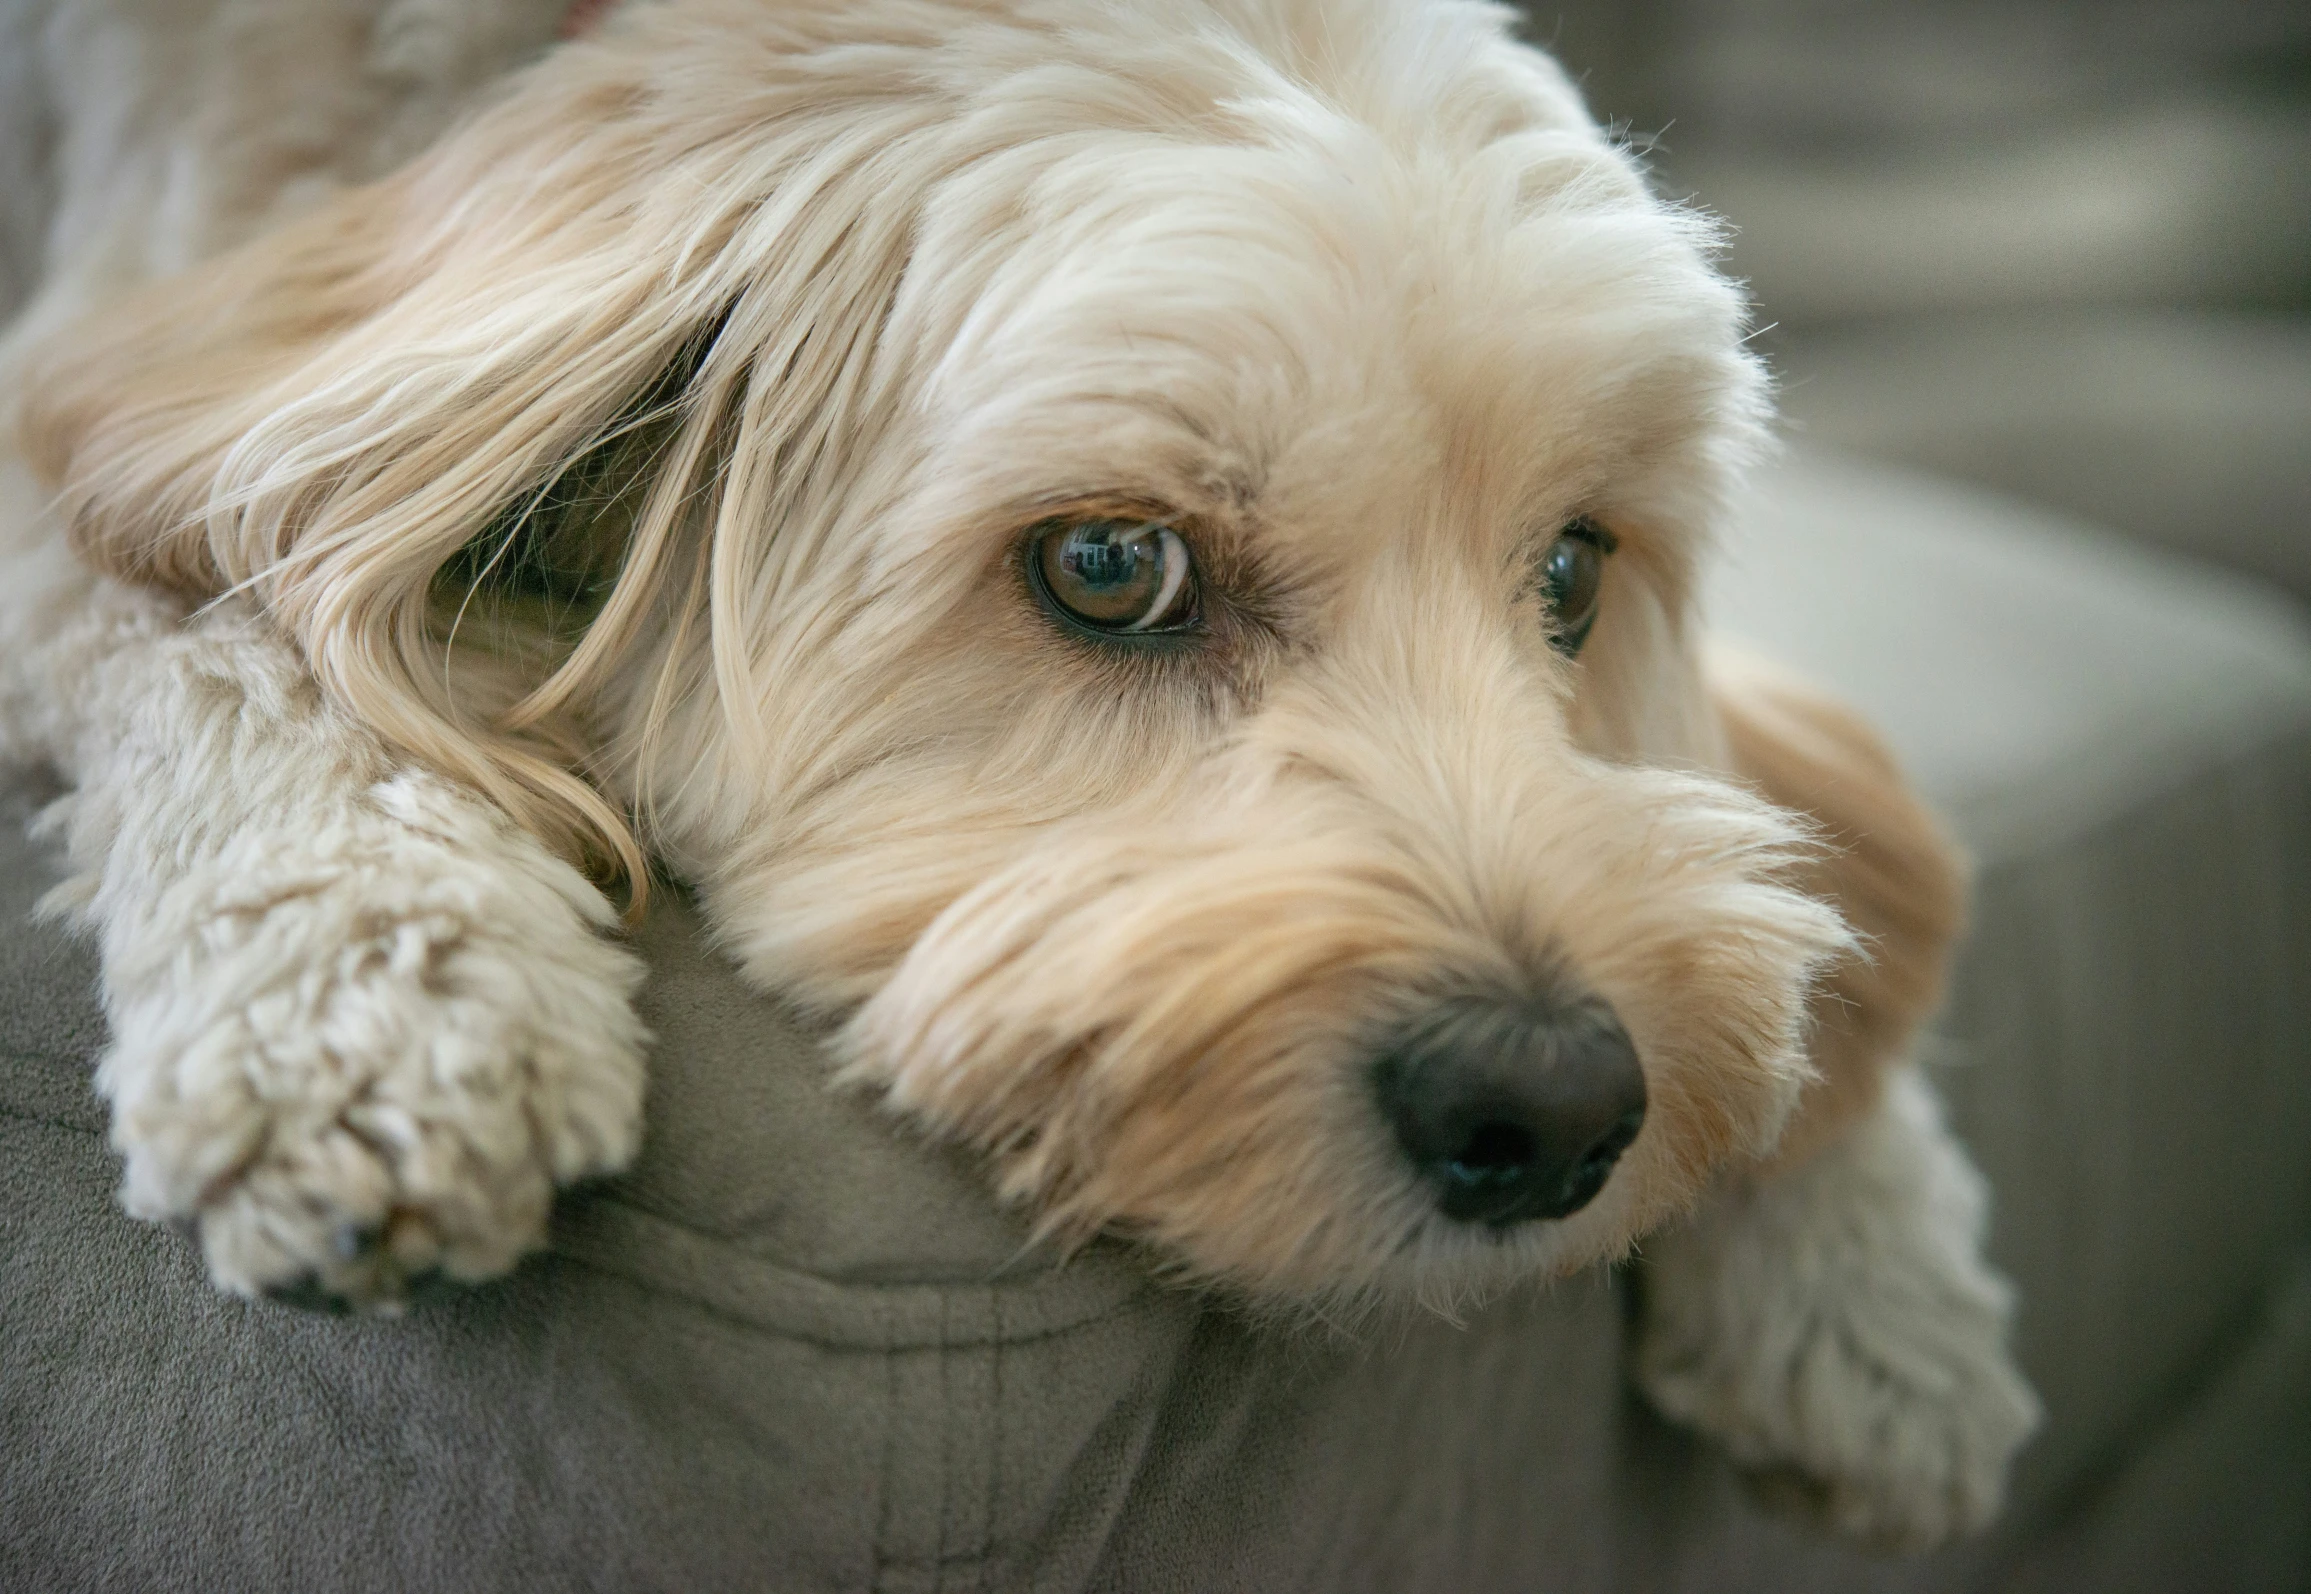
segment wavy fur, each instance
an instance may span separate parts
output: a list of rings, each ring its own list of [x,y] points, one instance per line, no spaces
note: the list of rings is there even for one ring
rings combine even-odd
[[[1766,433],[1766,390],[1707,217],[1664,203],[1498,10],[1454,1],[665,0],[549,52],[556,7],[270,1],[293,99],[321,121],[283,123],[221,12],[185,13],[201,70],[148,84],[152,123],[89,157],[61,267],[8,346],[25,457],[54,506],[16,481],[0,620],[18,646],[0,703],[83,784],[83,859],[123,1034],[107,1071],[137,1210],[196,1223],[220,1279],[392,1299],[423,1266],[486,1273],[537,1240],[545,1190],[630,1148],[639,1071],[597,879],[683,875],[744,970],[829,1015],[844,1076],[987,1157],[995,1184],[1053,1234],[1135,1233],[1172,1269],[1269,1305],[1449,1304],[1511,1281],[1616,1256],[1720,1187],[1903,1139],[1882,1085],[1934,1004],[1960,908],[1954,853],[1857,721],[1784,682],[1707,662],[1694,620],[1696,571]],[[1482,1235],[1447,1221],[1387,1138],[1366,1084],[1376,1038],[1432,1002],[1565,979],[1612,1006],[1641,1057],[1651,1112],[1600,1197],[1572,1218]],[[1194,536],[1208,625],[1192,644],[1106,645],[1054,624],[1023,573],[1023,530],[1070,504],[1148,504]],[[1617,536],[1601,619],[1577,663],[1555,650],[1532,564],[1575,515]],[[1939,1451],[1967,1476],[1848,1491],[1902,1528],[1937,1534],[1993,1496],[2011,1439]],[[170,738],[263,761],[281,802],[223,807],[213,847],[123,849],[200,809],[232,760],[167,754]],[[183,605],[215,676],[303,682],[161,715]],[[1731,1368],[1773,1328],[1678,1294],[1677,1336],[1720,1329]],[[2000,1309],[1967,1274],[1957,1340],[1995,1362]],[[181,229],[153,206],[160,148],[194,151]],[[1887,1251],[1892,1268],[1979,1267],[1964,1236]],[[1868,1470],[1874,1454],[1799,1445],[1798,1459]],[[111,687],[83,693],[73,672],[112,647]]]

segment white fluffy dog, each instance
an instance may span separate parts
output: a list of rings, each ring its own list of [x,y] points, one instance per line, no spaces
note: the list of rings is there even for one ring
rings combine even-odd
[[[745,973],[827,1014],[844,1076],[984,1155],[994,1183],[1060,1239],[1120,1231],[1182,1274],[1276,1306],[1451,1300],[1646,1248],[1638,1368],[1650,1395],[1859,1532],[1921,1544],[1984,1522],[2035,1410],[2003,1349],[2008,1297],[1978,1257],[1983,1192],[1903,1055],[1935,998],[1961,902],[1951,851],[1863,728],[1790,682],[1706,657],[1694,628],[1696,566],[1766,422],[1764,387],[1704,218],[1657,201],[1552,63],[1462,0],[664,0],[594,17],[562,0],[13,0],[19,75],[57,106],[59,193],[40,291],[0,354],[15,415],[0,510],[0,743],[68,776],[69,902],[101,938],[113,1043],[100,1069],[132,1213],[189,1226],[220,1285],[391,1304],[424,1274],[483,1278],[539,1243],[555,1187],[620,1165],[636,1144],[645,1044],[605,882],[636,896],[654,864],[689,880]]]

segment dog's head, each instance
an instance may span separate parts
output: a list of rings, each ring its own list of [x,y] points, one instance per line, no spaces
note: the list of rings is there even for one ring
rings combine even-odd
[[[38,386],[30,434],[93,553],[119,571],[204,592],[245,583],[292,629],[339,700],[418,755],[486,788],[550,835],[619,847],[625,818],[705,891],[729,947],[752,973],[829,1013],[847,1070],[923,1121],[989,1151],[1002,1184],[1059,1232],[1136,1231],[1195,1272],[1272,1294],[1428,1294],[1615,1254],[1730,1162],[1767,1153],[1807,1081],[1808,1004],[1823,968],[1853,949],[1801,822],[1736,782],[1693,632],[1695,563],[1762,428],[1762,383],[1703,219],[1655,200],[1549,60],[1513,42],[1493,10],[1441,0],[1222,0],[1147,7],[674,1],[548,60],[412,169],[223,259],[81,335]]]

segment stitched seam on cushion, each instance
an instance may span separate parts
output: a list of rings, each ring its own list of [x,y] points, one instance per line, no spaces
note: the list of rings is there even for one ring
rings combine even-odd
[[[949,1397],[948,1459],[942,1507],[940,1590],[950,1588],[945,1569],[969,1574],[952,1586],[985,1589],[984,1566],[989,1552],[993,1509],[989,1436],[995,1422],[993,1364],[1001,1349],[998,1292],[982,1290],[974,1304],[990,1325],[986,1337],[964,1349],[969,1405],[966,1424],[957,1423],[955,1402]],[[959,1479],[968,1484],[959,1521],[955,1496]],[[943,1369],[954,1366],[954,1353],[943,1353]],[[949,1541],[950,1521],[961,1545]]]
[[[982,1594],[988,1589],[995,1546],[996,1525],[1004,1520],[1002,1499],[1005,1396],[1003,1376],[1005,1346],[1003,1297],[997,1292],[988,1303],[993,1326],[989,1347],[990,1410],[987,1440],[989,1450],[978,1581]]]
[[[843,1288],[873,1289],[895,1291],[930,1288],[1000,1288],[1031,1281],[1033,1276],[1049,1277],[1054,1270],[1048,1269],[1040,1275],[1024,1275],[1015,1280],[1004,1280],[998,1272],[983,1276],[921,1282],[836,1281],[827,1276],[743,1251],[729,1235],[696,1224],[635,1199],[612,1188],[598,1188],[588,1192],[588,1202],[679,1230],[708,1244],[730,1247],[748,1262],[807,1277],[839,1282]]]
[[[879,1470],[876,1524],[870,1551],[870,1590],[880,1591],[885,1587],[885,1572],[893,1564],[886,1552],[893,1514],[894,1480],[897,1453],[899,1356],[886,1352],[883,1356],[883,1456]]]
[[[632,1276],[627,1270],[589,1258],[556,1250],[534,1255],[622,1280],[656,1298],[675,1301],[717,1321],[768,1337],[837,1352],[886,1357],[922,1350],[920,1345],[894,1344],[813,1334],[807,1331],[766,1323],[676,1287],[662,1287]],[[1154,1285],[1138,1288],[1102,1310],[1052,1326],[1010,1335],[1004,1343],[1023,1347],[1100,1326],[1125,1316],[1153,1293]],[[907,1288],[928,1289],[939,1286],[903,1286]]]
[[[956,1427],[959,1419],[954,1390],[954,1353],[949,1344],[954,1301],[952,1295],[941,1296],[937,1343],[934,1349],[941,1419],[939,1427],[940,1461],[935,1511],[937,1558],[943,1565],[951,1553],[947,1535],[954,1492],[956,1461]]]
[[[983,1429],[983,1406],[993,1390],[978,1394],[976,1378],[969,1380],[974,1390],[966,1411],[956,1395],[958,1359],[993,1355],[999,1346],[954,1340],[947,1330],[957,1301],[951,1295],[943,1303],[937,1342],[886,1355],[884,1444],[873,1558],[873,1588],[882,1594],[927,1588],[939,1594],[966,1586],[985,1591],[991,1540],[990,1498],[982,1488],[968,1523],[955,1521],[963,1429]],[[901,1488],[898,1410],[902,1358],[931,1358],[927,1375],[936,1385],[935,1410],[938,1422],[936,1483],[909,1503],[924,1508],[913,1515],[909,1536],[927,1536],[934,1545],[932,1553],[901,1552],[892,1547]],[[970,1548],[956,1548],[958,1535],[969,1542]]]
[[[833,1348],[923,1349],[937,1341],[936,1316],[951,1309],[957,1290],[1008,1292],[1016,1317],[1024,1300],[1039,1296],[1052,1302],[1051,1321],[1011,1337],[1020,1343],[1113,1315],[1159,1287],[1136,1270],[1108,1279],[1053,1271],[1014,1281],[971,1279],[896,1283],[848,1282],[739,1251],[727,1242],[604,1195],[594,1202],[610,1227],[598,1233],[608,1244],[588,1245],[588,1208],[563,1211],[550,1246],[555,1254],[625,1278],[654,1293],[679,1297],[717,1309],[718,1315],[790,1338]],[[727,1287],[719,1290],[679,1271],[662,1272],[625,1258],[626,1241],[639,1242],[645,1255],[660,1255],[666,1243],[696,1245]],[[750,1282],[767,1298],[759,1316],[742,1297]],[[838,1319],[840,1326],[826,1330],[813,1327],[813,1317]],[[866,1330],[864,1307],[873,1302],[873,1332]],[[963,1343],[984,1344],[985,1334],[978,1331]],[[622,1221],[636,1225],[626,1236],[616,1232]]]

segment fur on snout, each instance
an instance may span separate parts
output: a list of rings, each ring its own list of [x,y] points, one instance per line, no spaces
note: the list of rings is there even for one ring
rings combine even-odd
[[[1818,852],[1803,823],[1717,780],[1610,764],[1579,751],[1506,650],[1469,634],[1425,648],[1382,621],[1386,645],[1277,691],[1205,768],[1152,802],[1057,825],[940,912],[841,1033],[852,1076],[878,1085],[902,1109],[990,1151],[1002,1186],[1068,1239],[1116,1226],[1144,1237],[1186,1271],[1273,1299],[1419,1298],[1443,1307],[1486,1287],[1619,1254],[1632,1238],[1692,1203],[1714,1170],[1771,1148],[1806,1079],[1807,1003],[1820,970],[1856,949],[1837,912],[1789,883]],[[1636,1044],[1654,1114],[1599,1199],[1568,1219],[1495,1234],[1447,1221],[1377,1115],[1371,1070],[1386,1039],[1439,1003],[1474,994],[1516,1001],[1568,985],[1611,1007]]]

